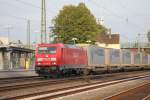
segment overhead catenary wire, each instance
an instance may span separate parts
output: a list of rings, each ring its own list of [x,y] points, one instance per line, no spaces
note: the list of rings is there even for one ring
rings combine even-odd
[[[29,18],[32,23],[35,22],[40,22],[40,18],[39,20],[37,19],[33,19],[26,17],[17,16],[13,14],[10,14],[6,12],[5,11],[3,15],[0,16],[4,16],[9,17],[14,19],[19,20],[27,21]],[[25,4],[26,5],[32,6],[32,7],[40,9],[40,7],[27,2],[25,2],[21,0],[15,0],[17,1]],[[0,1],[2,4],[5,4],[9,6],[10,8],[10,6],[14,7],[18,9],[18,7],[8,2]]]
[[[124,16],[119,15],[116,13],[103,6],[102,6],[95,2],[90,0],[87,0],[97,6],[99,8],[100,7],[106,11],[111,15],[120,19],[122,20],[120,21],[126,22],[132,25],[140,30],[144,30],[145,31],[144,27],[141,26],[136,24],[136,23],[130,21],[132,20],[128,20],[130,19],[124,17]],[[126,37],[126,36],[125,35],[125,37]]]
[[[39,20],[29,18],[25,17],[17,16],[13,14],[10,14],[6,12],[3,12],[3,15],[0,16],[4,16],[16,19],[17,20],[25,20],[25,21],[29,19],[33,22],[38,22]],[[16,6],[8,2],[0,1],[2,4],[5,4],[9,6],[10,7],[11,5],[14,9],[14,7],[18,9],[18,6]]]
[[[129,19],[124,17],[124,16],[119,15],[116,13],[103,6],[99,5],[99,4],[94,2],[90,0],[87,1],[89,1],[98,7],[100,7],[109,13],[113,16],[121,19],[124,21],[126,21],[131,24],[143,30],[145,30],[143,27],[132,22],[131,23],[131,19],[130,21]]]
[[[16,1],[25,5],[27,5],[31,7],[36,8],[40,10],[41,8],[41,7],[28,2],[21,0],[16,0]],[[50,12],[52,13],[49,13],[48,14],[48,15],[52,15],[53,12],[54,14],[55,12],[51,10]]]
[[[40,9],[42,8],[38,6],[31,3],[20,0],[15,0],[18,2],[22,3],[22,4],[30,6],[36,8]]]
[[[105,7],[102,7],[105,11],[110,12],[108,13],[118,18],[123,20],[124,21],[127,19],[123,16],[119,15],[111,10]],[[22,3],[22,4],[30,6],[38,9],[42,8],[38,6],[28,2],[21,0],[14,0],[21,3]],[[27,19],[23,17],[19,17],[14,15],[7,15],[10,17],[14,18],[18,20],[25,20]],[[131,24],[141,29],[142,29],[144,28],[140,28],[142,27],[138,25],[134,23],[133,23],[129,20],[128,20],[130,24]],[[100,7],[102,6],[98,6],[100,5],[96,3],[97,6]],[[35,21],[34,19],[32,19],[34,20],[30,19],[31,21]],[[37,21],[39,21],[39,20],[35,20]],[[86,26],[86,25],[85,24],[85,26]]]
[[[100,7],[107,12],[110,12],[108,13],[116,17],[121,19],[125,19],[125,17],[123,16],[121,16],[114,12],[103,6],[99,5],[99,4],[94,2],[90,0],[87,0],[90,2],[95,5],[99,8]]]

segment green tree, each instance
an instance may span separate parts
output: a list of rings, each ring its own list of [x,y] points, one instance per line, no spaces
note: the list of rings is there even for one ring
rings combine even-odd
[[[53,31],[59,38],[59,42],[68,43],[73,43],[72,38],[77,38],[76,44],[77,43],[86,43],[87,40],[94,42],[96,37],[100,32],[104,32],[104,28],[96,23],[96,21],[95,17],[91,14],[90,10],[86,7],[84,3],[81,3],[77,6],[72,5],[64,6],[62,10],[61,9],[59,13],[53,20],[54,24],[54,28]]]

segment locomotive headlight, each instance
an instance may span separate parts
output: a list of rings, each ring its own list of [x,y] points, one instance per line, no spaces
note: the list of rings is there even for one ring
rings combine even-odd
[[[50,58],[51,61],[56,61],[56,58]]]
[[[37,61],[43,61],[43,58],[38,58]]]

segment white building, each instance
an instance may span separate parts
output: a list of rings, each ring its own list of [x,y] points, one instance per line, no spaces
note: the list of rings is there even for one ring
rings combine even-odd
[[[0,45],[8,45],[9,43],[9,39],[6,37],[0,37]]]

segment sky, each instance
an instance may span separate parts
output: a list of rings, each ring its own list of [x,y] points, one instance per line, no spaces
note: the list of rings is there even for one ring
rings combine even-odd
[[[47,30],[49,30],[48,27],[53,25],[52,23],[52,19],[56,17],[59,12],[63,7],[63,6],[71,4],[74,5],[78,5],[78,3],[83,2],[85,3],[88,8],[95,17],[97,19],[104,19],[103,23],[105,27],[110,28],[111,28],[113,34],[114,33],[119,33],[120,35],[120,40],[122,43],[125,42],[133,42],[138,40],[136,39],[140,39],[141,42],[145,42],[148,40],[147,39],[146,35],[148,30],[150,30],[150,8],[149,3],[150,5],[150,0],[46,0],[47,20]],[[40,39],[40,16],[41,10],[40,8],[41,4],[41,0],[0,0],[0,36],[8,37],[8,26],[10,29],[10,34],[9,38],[13,40],[20,40],[25,43],[26,43],[27,31],[27,20],[28,18],[31,22],[31,40],[32,42],[41,40]],[[139,38],[138,34],[140,34]]]

